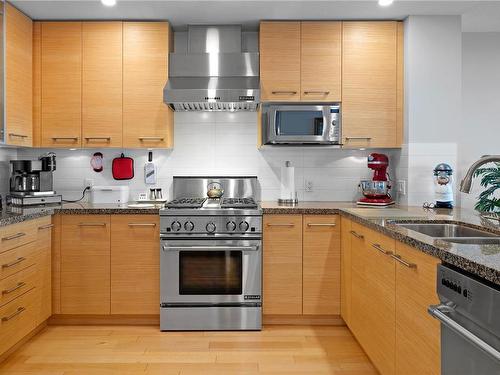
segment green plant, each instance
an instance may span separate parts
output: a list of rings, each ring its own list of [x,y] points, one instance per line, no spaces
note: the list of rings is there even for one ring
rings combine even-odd
[[[478,199],[479,199],[475,206],[475,209],[482,212],[491,212],[500,211],[500,198],[495,197],[494,195],[497,190],[500,191],[500,163],[496,162],[494,167],[482,168],[477,169],[474,174],[474,177],[482,176],[481,180],[480,185],[486,189],[479,195]]]

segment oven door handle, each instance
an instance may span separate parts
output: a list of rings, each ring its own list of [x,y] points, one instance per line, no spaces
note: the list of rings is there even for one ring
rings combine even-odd
[[[163,251],[198,251],[202,250],[207,251],[257,251],[259,248],[259,246],[188,246],[182,245],[184,246],[162,246]]]
[[[440,321],[444,325],[465,340],[492,357],[497,361],[500,362],[500,352],[471,332],[462,326],[454,320],[444,313],[449,312],[455,311],[453,307],[445,304],[440,305],[433,305],[429,306],[428,310],[429,314]]]

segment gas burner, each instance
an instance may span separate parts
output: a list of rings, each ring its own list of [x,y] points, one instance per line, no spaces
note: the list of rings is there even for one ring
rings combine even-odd
[[[257,208],[257,205],[253,198],[222,198],[221,204],[221,208]]]
[[[166,206],[168,208],[201,208],[206,200],[208,198],[178,198],[180,199],[175,199],[167,203]]]

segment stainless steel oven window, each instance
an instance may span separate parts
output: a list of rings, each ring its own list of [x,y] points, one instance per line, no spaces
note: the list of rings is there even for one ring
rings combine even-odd
[[[243,287],[243,255],[241,251],[179,251],[179,295],[241,295]]]

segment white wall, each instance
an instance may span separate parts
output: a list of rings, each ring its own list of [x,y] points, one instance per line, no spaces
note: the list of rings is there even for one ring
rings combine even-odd
[[[296,168],[296,183],[299,199],[308,201],[317,200],[351,201],[357,198],[357,185],[360,179],[371,178],[371,172],[366,166],[368,151],[294,147],[265,147],[259,151],[256,146],[257,134],[257,113],[175,113],[175,144],[173,150],[154,150],[154,159],[158,166],[159,176],[158,186],[169,193],[173,175],[257,175],[261,185],[263,200],[273,200],[279,198],[280,168],[289,159]],[[143,181],[143,166],[147,157],[147,150],[124,150],[125,154],[135,158],[135,178],[127,182],[113,180],[111,174],[111,160],[123,151],[118,149],[111,150],[99,150],[104,153],[105,167],[103,173],[94,173],[89,164],[92,154],[98,150],[57,150],[57,169],[55,173],[56,190],[63,193],[66,199],[77,199],[84,187],[84,178],[92,178],[96,184],[103,185],[129,184],[133,199],[147,188]],[[46,150],[19,149],[20,158],[35,158]],[[314,192],[304,192],[305,180],[312,181]],[[387,152],[393,161],[399,159],[399,151],[394,150]]]
[[[457,168],[457,143],[461,117],[461,21],[459,16],[409,16],[405,22],[405,143],[398,166],[399,176],[408,180],[408,194],[405,199],[409,205],[421,205],[424,201],[434,201],[434,191],[432,171],[437,164],[445,162]]]
[[[458,176],[463,177],[469,165],[481,156],[487,154],[500,154],[500,33],[464,33],[462,42],[463,56],[463,79],[462,83],[463,99],[463,115],[458,144],[459,150],[459,161]],[[462,207],[473,208],[479,194],[483,189],[479,186],[479,181],[474,181],[472,194],[460,194]]]

